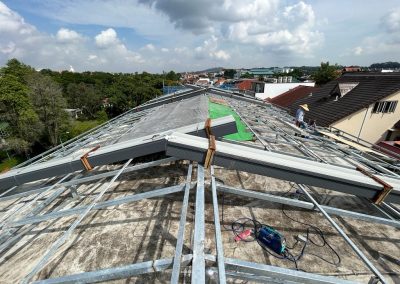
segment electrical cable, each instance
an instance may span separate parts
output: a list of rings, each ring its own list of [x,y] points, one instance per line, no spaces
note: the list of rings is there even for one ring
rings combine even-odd
[[[262,249],[272,256],[278,259],[285,260],[285,259],[294,263],[296,270],[305,271],[298,268],[298,263],[306,252],[306,248],[311,244],[321,248],[327,246],[335,255],[338,261],[330,261],[315,253],[307,251],[307,255],[312,255],[331,265],[338,265],[342,262],[340,256],[332,246],[327,241],[324,234],[321,229],[311,224],[299,221],[288,215],[284,209],[284,205],[282,205],[281,210],[285,217],[301,225],[307,226],[306,235],[306,240],[299,253],[295,256],[292,252],[298,245],[300,242],[298,238],[292,246],[287,245],[286,239],[282,236],[282,237],[286,244],[285,248],[281,255],[276,254],[262,244],[257,237],[259,230],[263,227],[273,228],[255,219],[244,217],[236,220],[232,222],[230,227],[226,226],[224,220],[225,193],[222,193],[222,212],[221,221],[225,231],[231,231],[236,237],[245,242],[252,242],[256,241]],[[252,230],[252,239],[244,239],[239,235],[247,229]],[[285,197],[292,195],[296,195],[297,199],[302,197],[298,192],[290,194],[290,192],[296,184],[292,184],[289,190],[282,195]],[[315,241],[311,239],[311,235],[315,235],[319,237],[321,241],[321,243]]]

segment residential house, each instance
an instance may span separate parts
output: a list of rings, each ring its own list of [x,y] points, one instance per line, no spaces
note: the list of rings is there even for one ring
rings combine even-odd
[[[281,79],[279,78],[274,80],[270,82],[266,81],[256,81],[252,83],[252,90],[254,93],[255,97],[264,100],[268,98],[271,99],[279,95],[299,86],[305,86],[314,87],[316,82],[293,82],[290,76],[286,77],[286,76]]]
[[[348,72],[360,72],[362,71],[361,67],[357,66],[347,66],[349,67],[344,67],[342,71],[343,73]]]
[[[400,119],[400,105],[398,108],[398,102],[400,99],[400,73],[347,73],[339,78],[328,83],[315,92],[310,96],[304,98],[297,101],[290,106],[291,112],[295,113],[299,104],[308,104],[310,111],[306,113],[305,120],[316,120],[318,125],[327,127],[331,126],[346,132],[360,139],[362,139],[374,144],[382,140],[386,140],[387,136],[392,130],[394,124]]]
[[[287,91],[273,98],[268,98],[265,100],[273,104],[283,107],[287,107],[291,106],[297,100],[313,95],[311,94],[320,88],[309,86],[299,85],[294,88]]]

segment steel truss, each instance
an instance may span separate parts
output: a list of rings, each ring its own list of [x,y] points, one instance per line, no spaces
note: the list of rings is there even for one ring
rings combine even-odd
[[[129,278],[143,274],[165,271],[171,273],[171,283],[179,283],[179,279],[182,274],[181,269],[190,265],[192,269],[191,278],[193,283],[206,283],[208,277],[219,283],[226,283],[226,279],[242,279],[265,283],[338,283],[349,284],[355,282],[333,277],[304,272],[231,258],[224,257],[220,225],[217,192],[226,193],[264,200],[317,211],[323,214],[339,232],[382,283],[387,283],[385,279],[371,263],[339,227],[328,215],[328,210],[332,214],[368,221],[377,222],[385,221],[385,225],[399,226],[399,222],[391,220],[319,205],[308,192],[305,186],[299,185],[311,202],[306,202],[243,189],[239,189],[217,184],[215,178],[214,166],[211,166],[210,184],[206,183],[204,168],[199,164],[197,168],[197,183],[192,183],[192,164],[189,164],[187,176],[185,184],[170,187],[133,195],[96,204],[97,197],[90,205],[83,208],[78,208],[76,214],[80,212],[85,208],[85,212],[102,208],[154,197],[161,197],[167,194],[182,192],[184,193],[176,245],[175,256],[171,258],[166,258],[92,271],[38,281],[34,283],[88,283]],[[204,250],[205,231],[204,222],[204,198],[206,189],[210,191],[214,210],[215,240],[217,251],[216,255],[206,254]],[[182,250],[189,196],[191,188],[196,192],[193,250],[192,254],[182,256]],[[70,229],[60,239],[53,244],[53,249],[49,250],[44,258],[27,277],[26,280],[31,278],[47,264],[50,256],[62,241],[66,241],[65,236],[70,236]],[[115,179],[121,174],[128,164],[128,161],[98,195],[99,196],[104,193],[112,184]],[[147,166],[154,166],[156,162],[150,162]],[[57,217],[68,216],[62,214]],[[73,224],[70,228],[74,228]]]
[[[391,171],[385,161],[373,162],[348,149],[343,149],[336,144],[322,139],[311,142],[324,147],[324,151],[335,156],[350,159],[350,165],[332,165],[323,157],[304,146],[309,143],[298,137],[292,137],[287,129],[277,123],[262,124],[272,131],[280,132],[279,143],[296,147],[304,156],[288,155],[276,149],[274,139],[262,136],[262,129],[252,125],[245,114],[237,108],[237,112],[262,145],[260,148],[238,143],[217,142],[217,151],[214,155],[213,164],[228,169],[235,169],[296,182],[309,201],[302,201],[270,194],[217,184],[213,165],[210,169],[210,177],[208,181],[207,172],[202,165],[208,146],[206,139],[187,134],[169,133],[160,139],[150,139],[158,145],[153,149],[144,138],[131,145],[141,155],[165,151],[169,158],[137,165],[128,166],[136,155],[126,155],[126,148],[110,144],[108,150],[93,156],[91,162],[96,166],[96,174],[87,176],[75,169],[48,186],[41,186],[22,193],[11,195],[12,191],[18,188],[12,184],[2,187],[9,190],[0,195],[0,201],[23,198],[22,203],[15,204],[2,218],[0,237],[0,260],[4,261],[4,254],[39,223],[69,216],[77,217],[70,226],[49,248],[40,260],[24,278],[22,283],[29,283],[53,258],[56,253],[86,216],[92,211],[150,198],[161,197],[171,194],[183,194],[182,204],[174,257],[165,258],[41,280],[35,283],[87,283],[123,279],[143,274],[163,271],[171,274],[171,283],[178,283],[182,275],[182,269],[191,266],[191,283],[204,283],[208,280],[224,283],[229,279],[242,279],[256,282],[271,283],[354,283],[339,278],[303,272],[285,268],[224,257],[223,243],[219,218],[218,197],[219,192],[303,208],[324,216],[366,265],[381,283],[387,283],[383,275],[351,240],[329,215],[340,216],[400,228],[399,213],[390,203],[400,203],[400,181],[397,175]],[[113,187],[116,180],[124,174],[168,163],[174,162],[179,159],[186,160],[189,164],[185,183],[104,201],[100,201],[106,191]],[[382,189],[380,185],[355,171],[353,163],[360,163],[396,187],[381,206],[388,218],[374,216],[322,205],[316,201],[305,184],[318,186],[367,198],[371,198]],[[64,193],[81,184],[92,184],[94,188],[101,186],[100,190],[90,204],[69,209],[63,209],[63,204],[49,212],[40,215],[48,205]],[[143,113],[163,104],[203,94],[204,88],[175,95],[171,95],[156,99],[135,109],[130,115],[125,114],[118,119],[109,122],[109,127],[139,119]],[[206,254],[204,244],[206,238],[205,231],[205,193],[212,197],[213,217],[215,232],[216,255]],[[182,254],[190,193],[195,195],[195,207],[194,228],[191,254]],[[264,102],[234,94],[213,89],[211,92],[228,100],[236,99],[245,105],[252,104],[267,108],[287,126],[287,118],[281,111]],[[32,167],[43,166],[50,157],[62,157],[68,151],[72,151],[90,138],[84,136],[66,145],[66,149],[51,150],[48,155],[31,160]],[[224,135],[232,131],[232,119],[217,123],[213,131],[219,135]],[[127,161],[119,169],[101,172],[99,166],[122,160]],[[190,126],[185,132],[206,137],[203,128],[198,125],[195,131]],[[103,134],[101,127],[91,133],[97,137]],[[192,182],[192,173],[196,167],[196,180]],[[229,125],[225,128],[217,128],[225,124]],[[114,134],[124,133],[123,129]],[[197,166],[192,162],[198,162]]]

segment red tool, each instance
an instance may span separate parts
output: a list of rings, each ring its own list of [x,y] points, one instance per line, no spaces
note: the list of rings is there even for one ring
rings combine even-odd
[[[251,229],[248,229],[243,231],[239,234],[237,236],[236,234],[235,241],[238,242],[242,240],[244,240],[251,235],[252,231]]]

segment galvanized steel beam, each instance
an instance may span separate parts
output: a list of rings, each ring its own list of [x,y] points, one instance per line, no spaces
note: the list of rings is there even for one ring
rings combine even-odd
[[[173,131],[167,131],[165,132],[119,143],[101,148],[88,156],[88,161],[93,167],[122,161],[132,158],[140,157],[165,151],[165,137]],[[67,174],[79,170],[86,170],[79,157],[64,157],[55,160],[51,160],[43,163],[13,170],[1,175],[0,176],[0,189],[4,189],[32,181],[55,176]],[[231,116],[214,119],[211,125],[213,134],[218,137],[237,132],[235,119]],[[206,137],[206,132],[204,129],[204,123],[198,123],[176,129],[175,131]]]
[[[366,265],[380,280],[383,284],[387,284],[388,283],[381,273],[379,271],[369,260],[364,254],[354,243],[347,235],[336,223],[328,214],[317,201],[313,198],[304,185],[299,185],[300,188],[303,192],[308,198],[318,209],[322,214],[335,229],[343,238]]]
[[[230,187],[225,185],[217,184],[217,191],[224,192],[257,199],[269,201],[277,203],[296,207],[306,209],[313,210],[317,210],[313,203],[270,194],[238,188]],[[393,220],[360,213],[341,209],[328,206],[320,205],[327,213],[339,216],[346,217],[390,226],[400,228],[400,221]]]
[[[188,168],[188,172],[186,182],[184,196],[182,203],[181,214],[179,226],[176,246],[171,279],[171,284],[177,284],[179,280],[181,260],[185,229],[186,224],[186,220],[188,205],[190,189],[190,184],[192,176],[192,168],[194,164],[190,163]]]
[[[342,192],[371,199],[384,189],[382,186],[370,178],[355,170],[294,157],[287,155],[268,152],[251,148],[218,141],[217,148],[212,163],[230,169],[234,169],[263,175],[304,184],[311,185]],[[208,147],[208,140],[206,139],[178,133],[175,133],[168,137],[166,151],[167,155],[183,159],[188,159],[203,163]],[[392,178],[378,176],[393,186],[393,189],[386,199],[387,202],[400,203],[400,180]]]
[[[163,271],[171,267],[173,262],[173,258],[167,258],[163,259],[159,259],[152,261],[148,261],[117,267],[110,268],[94,271],[86,272],[64,276],[57,278],[53,278],[37,281],[33,283],[37,284],[52,284],[61,283],[65,284],[80,283],[89,283],[102,282],[114,280],[123,279],[129,278],[137,275]],[[181,266],[187,266],[190,262],[192,258],[192,254],[182,256]]]
[[[34,267],[26,277],[22,281],[21,283],[26,284],[46,265],[48,261],[50,261],[53,256],[60,247],[61,245],[65,243],[70,236],[74,230],[87,215],[90,211],[96,204],[101,198],[108,189],[113,185],[115,181],[121,174],[126,167],[131,163],[132,159],[129,159],[123,166],[119,171],[103,189],[102,189],[91,203],[81,214],[61,237],[55,241],[38,263]]]
[[[269,277],[274,279],[275,281],[280,280],[284,283],[298,283],[321,284],[354,284],[358,282],[349,281],[334,277],[326,276],[310,273],[294,270],[279,267],[251,262],[241,260],[232,258],[225,258],[226,271],[232,271],[246,273],[254,275],[263,276]],[[207,261],[215,262],[215,256],[211,255],[206,256]]]
[[[204,250],[205,230],[205,212],[204,179],[204,167],[198,163],[197,174],[197,187],[196,192],[195,215],[194,233],[193,248],[193,258],[191,279],[191,283],[194,284],[198,283],[205,284],[205,254]]]

